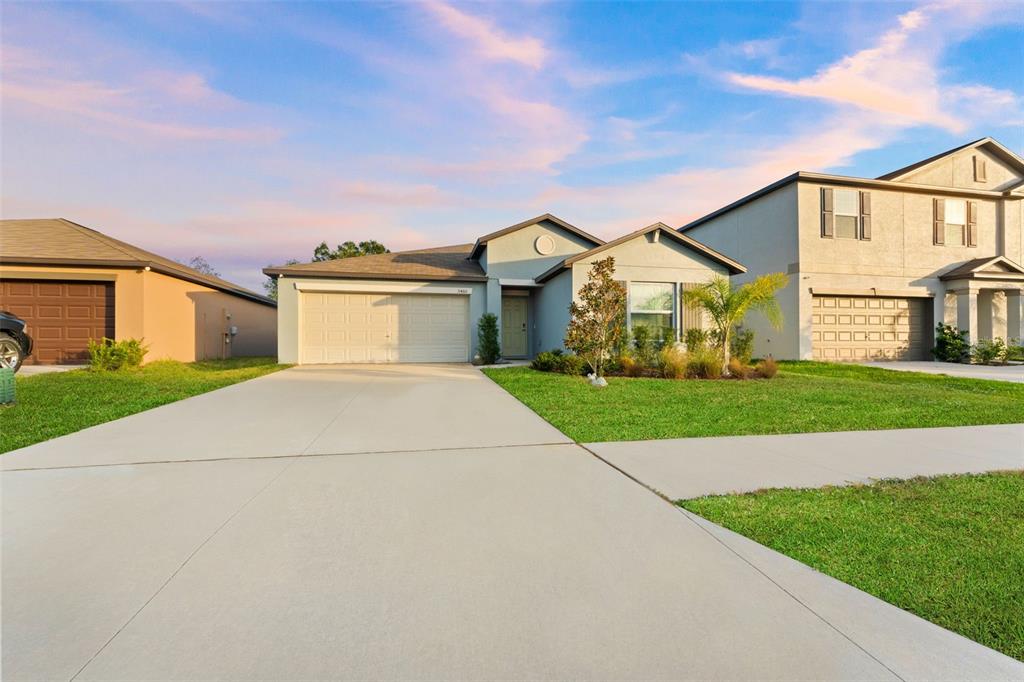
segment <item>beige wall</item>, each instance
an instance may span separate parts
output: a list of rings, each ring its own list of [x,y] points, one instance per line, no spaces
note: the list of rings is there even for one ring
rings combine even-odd
[[[1020,182],[1022,177],[1001,161],[984,149],[972,148],[942,158],[906,175],[900,181],[912,183],[937,186],[1000,191]],[[983,157],[986,162],[986,182],[975,181],[973,156]]]
[[[199,359],[225,357],[225,350],[221,342],[222,334],[230,324],[238,327],[239,331],[226,355],[274,355],[276,351],[276,309],[213,289],[154,272],[130,269],[21,266],[5,265],[0,270],[0,278],[74,279],[115,282],[115,336],[118,340],[130,338],[143,338],[150,349],[145,360],[172,359],[189,362]],[[229,323],[224,320],[225,313],[232,315]]]
[[[743,325],[755,332],[755,353],[760,356],[772,356],[779,359],[793,359],[801,357],[801,291],[806,291],[806,284],[801,282],[799,269],[798,188],[793,182],[685,233],[691,237],[738,261],[747,268],[747,272],[733,277],[733,283],[742,284],[766,273],[779,272],[788,273],[790,280],[787,287],[777,294],[784,321],[782,329],[777,331],[760,314],[751,314]]]

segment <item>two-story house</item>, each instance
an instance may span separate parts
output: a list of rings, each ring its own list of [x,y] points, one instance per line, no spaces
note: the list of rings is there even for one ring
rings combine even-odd
[[[783,359],[850,361],[874,359],[928,359],[938,321],[968,331],[971,342],[992,337],[1024,339],[1022,300],[1024,281],[1024,159],[989,137],[945,152],[874,179],[797,172],[682,227],[679,231],[742,261],[748,270],[733,277],[740,283],[767,272],[787,272],[791,283],[778,295],[786,325],[777,331],[753,315],[748,322],[756,334],[756,353]]]
[[[476,353],[478,319],[487,312],[497,315],[504,358],[528,358],[543,350],[561,348],[569,320],[569,306],[587,280],[591,264],[612,255],[616,259],[615,277],[626,284],[628,295],[626,319],[629,326],[644,325],[658,328],[657,334],[681,335],[688,326],[701,326],[699,316],[681,304],[681,291],[718,275],[727,276],[744,272],[741,264],[660,222],[607,242],[548,213],[481,236],[474,243],[270,268],[263,272],[278,278],[278,357],[282,363],[467,362]]]

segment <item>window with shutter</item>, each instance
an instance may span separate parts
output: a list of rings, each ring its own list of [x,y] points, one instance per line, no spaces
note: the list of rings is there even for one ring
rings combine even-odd
[[[959,199],[945,199],[945,219],[944,244],[955,246],[964,246],[966,243],[965,237],[967,221],[967,202]]]
[[[854,239],[858,238],[860,207],[859,194],[856,190],[836,189],[833,193],[834,233],[836,237]]]
[[[821,193],[822,221],[822,232],[821,234],[823,238],[832,238],[834,234],[833,192],[832,188],[822,188]]]
[[[978,212],[978,202],[972,201],[967,203],[967,247],[977,247],[978,243],[977,214]]]
[[[943,245],[945,234],[945,199],[935,198],[933,201],[933,243],[936,245]]]
[[[870,240],[872,224],[871,217],[871,193],[863,190],[860,194],[860,239],[865,240]]]

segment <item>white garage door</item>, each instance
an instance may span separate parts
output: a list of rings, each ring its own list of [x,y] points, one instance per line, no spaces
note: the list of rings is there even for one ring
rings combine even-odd
[[[305,364],[330,363],[464,362],[469,359],[468,296],[457,295],[356,293],[325,293],[303,292],[301,296],[300,362]]]
[[[814,359],[830,362],[890,359],[919,360],[928,358],[931,345],[930,299],[844,296],[814,296],[812,300],[812,350]]]

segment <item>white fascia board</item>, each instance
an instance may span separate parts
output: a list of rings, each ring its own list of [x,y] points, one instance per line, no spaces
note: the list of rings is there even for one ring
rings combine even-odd
[[[424,283],[383,283],[352,280],[343,282],[329,281],[300,281],[294,283],[295,289],[301,292],[342,292],[365,293],[395,293],[428,294],[471,295],[472,291],[471,287],[440,286]]]
[[[544,285],[538,284],[534,279],[511,279],[499,278],[499,286],[509,286],[532,287],[540,287]]]

